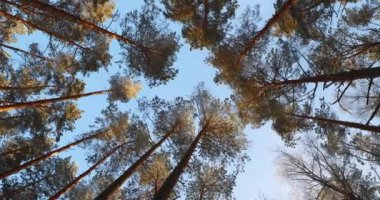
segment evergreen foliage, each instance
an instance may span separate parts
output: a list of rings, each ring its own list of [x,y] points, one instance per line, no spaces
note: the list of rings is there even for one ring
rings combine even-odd
[[[64,0],[60,1],[24,0],[1,0],[0,8],[0,199],[156,199],[232,199],[237,176],[244,171],[244,164],[249,161],[247,136],[244,130],[248,125],[257,128],[269,123],[286,145],[295,149],[280,150],[278,167],[282,175],[304,194],[304,199],[342,199],[371,200],[380,198],[380,130],[379,126],[380,104],[380,1],[339,0],[275,0],[273,15],[266,21],[260,21],[260,6],[239,8],[239,0],[144,0],[138,10],[119,8],[116,0]],[[229,85],[232,93],[231,98],[219,99],[201,83],[196,86],[192,94],[186,97],[162,98],[160,94],[150,99],[138,96],[144,85],[150,88],[161,87],[177,77],[179,70],[175,65],[178,51],[185,47],[193,51],[203,50],[209,52],[205,62],[216,69],[215,83]],[[77,133],[81,117],[86,115],[79,105],[78,101],[101,108],[102,112],[85,133]],[[108,83],[94,91],[90,89],[94,75],[107,77]],[[137,103],[139,108],[126,111],[122,106]],[[108,95],[104,101],[94,101],[94,95]],[[78,161],[73,150],[85,153]],[[77,163],[88,163],[85,169]]]

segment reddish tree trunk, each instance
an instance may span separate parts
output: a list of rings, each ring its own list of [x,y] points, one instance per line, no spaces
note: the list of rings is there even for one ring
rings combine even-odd
[[[170,194],[173,190],[174,186],[175,186],[179,179],[179,178],[184,171],[190,160],[192,155],[194,152],[199,142],[205,131],[204,127],[198,134],[190,146],[185,154],[169,176],[162,185],[158,191],[154,196],[152,200],[165,200],[169,198]]]
[[[347,81],[351,81],[359,79],[367,79],[365,78],[371,79],[375,78],[380,77],[380,67],[375,67],[373,68],[367,68],[356,70],[347,71],[345,72],[341,72],[334,74],[319,75],[310,77],[306,77],[298,79],[281,81],[279,82],[269,83],[269,85],[277,85],[298,84],[307,83],[328,82],[336,82]]]
[[[291,7],[297,0],[287,0],[279,10],[268,20],[266,24],[250,41],[245,45],[244,49],[241,53],[242,58],[243,57],[246,56],[249,52],[257,43],[270,29]]]
[[[111,151],[106,154],[106,155],[93,165],[87,170],[80,175],[58,192],[51,197],[50,196],[49,200],[53,200],[57,199],[62,195],[68,191],[72,188],[81,180],[95,169],[101,164],[109,157],[126,143],[122,143],[124,144],[119,145]]]
[[[31,27],[31,28],[39,30],[46,33],[47,34],[59,39],[68,43],[74,46],[78,47],[82,49],[86,49],[84,47],[71,40],[70,39],[53,32],[49,31],[48,29],[44,28],[32,23],[25,20],[20,17],[13,15],[7,13],[3,11],[0,11],[0,16],[2,16],[10,20],[17,21],[18,21],[22,23],[27,26]]]
[[[43,85],[39,86],[38,85],[36,86],[9,86],[3,85],[1,86],[0,84],[0,89],[1,91],[18,90],[40,90],[40,89],[52,87],[52,86]]]
[[[347,126],[345,127],[355,128],[367,131],[378,132],[380,132],[380,127],[376,126],[365,125],[363,124],[352,122],[343,121],[331,119],[310,116],[293,114],[288,114],[291,116],[297,117],[299,118],[315,120],[317,121],[330,123],[338,125]]]
[[[11,46],[1,43],[0,42],[0,46],[2,46],[6,48],[16,52],[20,52],[24,54],[32,56],[45,60],[54,61],[51,59],[47,58],[43,56],[37,55],[29,52],[22,49]]]
[[[102,193],[97,196],[94,200],[104,200],[109,198],[114,192],[118,190],[125,181],[131,176],[156,149],[168,138],[175,132],[176,126],[174,126],[172,130],[165,134],[165,136],[154,145],[145,153],[131,166],[120,176],[105,189]]]
[[[79,144],[90,139],[91,139],[95,138],[108,131],[104,131],[88,136],[69,144],[50,152],[40,157],[33,160],[27,162],[9,170],[2,173],[0,173],[0,179],[3,179],[11,175],[29,167],[35,165],[40,162],[49,158],[61,152]]]
[[[55,18],[60,20],[64,19],[74,23],[80,24],[82,26],[87,29],[92,30],[105,35],[111,38],[113,38],[121,41],[135,47],[145,49],[139,44],[132,40],[112,32],[100,27],[97,25],[91,22],[82,19],[74,15],[63,10],[59,9],[54,6],[48,4],[38,0],[30,0],[22,6],[18,6],[18,8],[23,9],[23,6],[31,6],[32,7],[45,12],[48,13]]]
[[[68,100],[72,100],[93,95],[98,95],[107,93],[111,91],[112,90],[101,90],[103,91],[98,91],[87,93],[62,97],[47,99],[34,101],[30,102],[14,103],[13,104],[0,106],[0,112],[4,112],[8,111],[30,107],[36,107],[47,104],[59,102]]]

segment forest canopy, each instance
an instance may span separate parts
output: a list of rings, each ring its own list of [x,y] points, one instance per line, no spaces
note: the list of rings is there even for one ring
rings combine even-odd
[[[335,200],[339,199],[362,200],[380,199],[380,81],[380,2],[353,0],[273,0],[273,14],[264,13],[260,1],[251,1],[248,7],[242,6],[243,0],[145,0],[129,5],[120,0],[0,0],[0,163],[0,199],[98,199],[154,200],[177,199],[240,199],[234,195],[238,176],[245,173],[245,166],[255,154],[248,151],[251,144],[247,129],[261,130],[267,124],[274,130],[263,134],[275,134],[281,138],[284,147],[278,150],[276,166],[280,174],[299,195],[288,198],[301,199]],[[181,91],[200,76],[210,78],[191,86],[192,90],[178,96],[166,86],[175,85],[174,89]],[[205,84],[211,80],[219,87],[226,87],[224,97]],[[202,69],[191,65],[197,61],[206,64]],[[181,58],[189,61],[186,66],[177,66]],[[194,56],[189,52],[197,52],[205,58]],[[204,76],[208,70],[214,70],[215,74]],[[262,21],[264,14],[270,16]]]

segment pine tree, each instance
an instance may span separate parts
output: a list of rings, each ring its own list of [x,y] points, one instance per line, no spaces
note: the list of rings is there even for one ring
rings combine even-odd
[[[122,184],[128,180],[142,165],[145,162],[149,159],[156,150],[162,146],[162,144],[175,135],[180,134],[190,128],[191,129],[192,124],[189,120],[189,116],[191,116],[192,109],[187,101],[181,99],[177,99],[174,103],[171,103],[163,101],[161,103],[159,99],[155,99],[151,101],[144,101],[140,102],[140,106],[142,110],[144,110],[146,116],[150,114],[150,109],[154,110],[153,116],[155,129],[155,133],[159,135],[160,139],[148,149],[133,163],[132,163],[130,167],[121,174],[118,178],[96,197],[96,199],[102,199],[109,198],[114,192],[120,188]]]
[[[71,182],[58,192],[49,198],[50,199],[57,199],[76,185],[82,179],[89,174],[97,167],[101,164],[115,152],[122,147],[125,143],[119,145],[111,151],[109,152],[101,159],[87,170],[80,175]]]
[[[241,135],[241,124],[235,113],[231,109],[231,104],[227,100],[223,102],[211,96],[208,91],[204,89],[204,86],[200,85],[196,88],[192,98],[198,111],[198,118],[200,126],[198,131],[191,143],[182,154],[183,156],[154,196],[153,199],[168,199],[180,177],[185,171],[191,159],[194,155],[197,149],[199,149],[199,154],[204,158],[216,162],[220,160],[228,162],[229,159],[240,159],[244,160],[244,156],[241,155],[245,148],[246,142],[245,137]]]
[[[13,168],[0,173],[0,179],[3,179],[7,177],[24,169],[34,165],[55,155],[58,153],[59,153],[70,148],[86,141],[87,140],[93,139],[100,136],[106,132],[107,131],[100,131],[100,132],[93,134],[90,135],[71,143],[61,147],[57,149],[47,153],[35,159],[31,160]]]
[[[166,7],[165,16],[175,21],[177,21],[183,24],[182,33],[183,36],[191,46],[193,48],[211,48],[221,41],[225,36],[227,27],[228,29],[228,23],[229,19],[233,18],[237,7],[237,2],[234,0],[215,0],[193,1],[183,1],[163,0],[162,2]]]
[[[49,99],[39,100],[31,102],[15,103],[9,104],[11,105],[6,105],[0,106],[0,112],[10,111],[12,110],[31,107],[36,107],[58,102],[70,100],[74,100],[85,97],[95,95],[105,94],[109,93],[109,100],[120,100],[125,102],[132,98],[136,96],[141,87],[139,83],[134,83],[130,80],[119,76],[115,76],[111,78],[110,82],[111,86],[111,89],[92,92],[74,95],[55,98]]]
[[[343,121],[338,120],[330,119],[319,117],[310,116],[294,114],[288,114],[291,116],[299,118],[315,120],[315,121],[319,121],[324,123],[328,123],[345,126],[345,127],[356,128],[362,130],[375,132],[379,132],[380,130],[380,128],[376,126],[372,126],[358,123],[353,122]]]

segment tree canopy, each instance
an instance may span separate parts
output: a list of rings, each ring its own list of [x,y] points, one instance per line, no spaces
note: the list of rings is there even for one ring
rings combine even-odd
[[[295,190],[299,190],[303,199],[342,199],[371,200],[380,198],[380,129],[379,125],[380,107],[380,1],[339,0],[273,0],[273,13],[265,20],[260,20],[264,13],[258,2],[251,2],[249,7],[243,8],[238,0],[145,0],[137,3],[140,8],[118,6],[122,2],[114,0],[53,1],[31,0],[2,0],[0,4],[0,162],[0,199],[179,199],[235,199],[233,193],[239,174],[244,173],[244,166],[254,154],[248,154],[250,143],[246,130],[270,124],[274,132],[281,137],[286,148],[279,151],[278,169]],[[177,80],[187,81],[181,73],[190,66],[177,66],[177,58],[193,60],[201,59],[184,54],[184,49],[205,55],[205,63],[215,71],[214,83],[228,87],[226,96],[216,95],[203,83],[199,83],[185,96],[178,96],[165,85],[177,84],[177,91],[184,87]],[[200,71],[185,75],[194,80],[204,72]],[[84,105],[102,111],[89,117],[92,109],[82,109]]]

